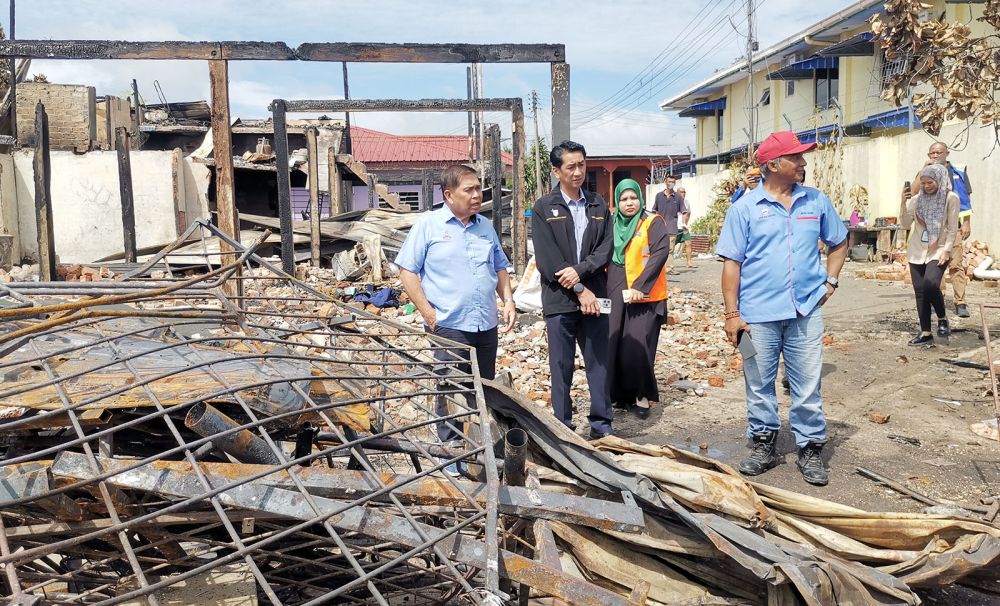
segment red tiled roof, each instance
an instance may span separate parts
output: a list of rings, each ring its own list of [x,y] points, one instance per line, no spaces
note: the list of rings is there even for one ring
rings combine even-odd
[[[391,162],[396,163],[403,162],[422,163],[467,162],[469,158],[468,149],[469,143],[466,135],[396,135],[360,127],[352,126],[350,130],[352,143],[352,154],[356,160],[366,163]],[[502,151],[502,161],[507,166],[513,166],[512,154]]]

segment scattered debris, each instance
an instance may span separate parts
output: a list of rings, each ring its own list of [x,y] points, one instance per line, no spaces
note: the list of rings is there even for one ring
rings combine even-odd
[[[869,421],[876,424],[884,424],[888,422],[891,415],[878,413],[871,411],[866,414]]]
[[[890,440],[903,444],[905,444],[917,447],[921,447],[921,441],[916,438],[906,436],[890,434],[890,435],[885,436]]]

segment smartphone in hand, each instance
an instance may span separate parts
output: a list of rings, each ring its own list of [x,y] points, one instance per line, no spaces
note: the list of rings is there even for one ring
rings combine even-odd
[[[755,356],[757,352],[750,336],[750,333],[744,329],[740,329],[737,334],[737,347],[744,359],[745,360],[749,359]]]

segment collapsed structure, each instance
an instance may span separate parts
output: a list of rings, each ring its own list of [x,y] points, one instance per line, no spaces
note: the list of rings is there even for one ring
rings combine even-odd
[[[937,515],[876,514],[748,482],[723,464],[666,446],[641,446],[614,437],[587,443],[508,387],[462,373],[456,363],[434,361],[434,351],[456,345],[346,306],[267,263],[249,246],[227,240],[235,251],[215,268],[204,251],[205,271],[191,275],[189,241],[228,237],[201,220],[182,238],[115,281],[9,283],[1,287],[0,430],[4,449],[0,469],[0,563],[4,565],[3,592],[15,604],[374,604],[523,603],[550,598],[573,604],[918,604],[913,588],[957,582],[986,587],[996,584],[1000,529],[988,522]],[[460,440],[440,445],[434,431],[442,423],[460,432]],[[460,461],[461,478],[445,472]]]

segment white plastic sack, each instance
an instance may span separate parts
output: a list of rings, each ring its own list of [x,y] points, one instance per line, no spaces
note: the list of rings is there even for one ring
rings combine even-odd
[[[535,258],[532,256],[527,264],[523,276],[514,292],[513,298],[517,309],[522,312],[538,312],[542,310],[540,277],[535,264]]]

